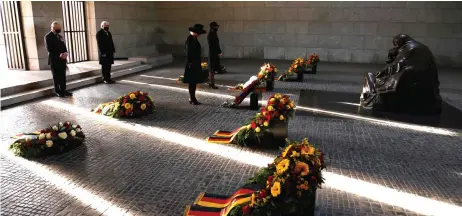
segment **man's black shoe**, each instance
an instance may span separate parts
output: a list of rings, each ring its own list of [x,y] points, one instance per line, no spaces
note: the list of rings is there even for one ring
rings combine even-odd
[[[65,97],[65,95],[61,93],[56,93],[54,94],[58,97]]]
[[[112,80],[104,80],[104,83],[107,84],[113,84],[116,82]]]
[[[74,95],[70,92],[66,91],[64,93],[65,96],[72,96]]]

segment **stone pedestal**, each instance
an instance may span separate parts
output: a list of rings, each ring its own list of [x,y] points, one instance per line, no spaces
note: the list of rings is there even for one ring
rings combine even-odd
[[[303,82],[304,78],[304,71],[303,70],[299,70],[297,73],[297,76],[296,81],[299,82]]]
[[[254,92],[250,93],[250,109],[253,110],[258,110],[259,108],[259,101],[261,97],[262,97],[260,92]]]
[[[314,66],[310,68],[306,68],[304,71],[304,73],[309,74],[316,74],[317,72],[317,64],[315,65]]]

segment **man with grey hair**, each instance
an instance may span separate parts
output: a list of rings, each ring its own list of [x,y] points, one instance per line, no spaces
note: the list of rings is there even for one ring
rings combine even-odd
[[[107,84],[112,84],[116,82],[112,80],[111,79],[111,66],[114,62],[114,57],[115,49],[111,32],[109,32],[109,22],[105,21],[104,20],[101,24],[101,30],[98,31],[96,35],[99,53],[99,65],[100,63],[102,67],[101,71],[102,69],[103,82]]]
[[[51,25],[51,31],[44,37],[45,43],[46,48],[48,52],[48,65],[50,65],[53,78],[55,94],[59,97],[72,96],[72,93],[66,91],[66,65],[68,53],[64,40],[64,38],[60,35],[61,29],[61,25],[55,20]]]

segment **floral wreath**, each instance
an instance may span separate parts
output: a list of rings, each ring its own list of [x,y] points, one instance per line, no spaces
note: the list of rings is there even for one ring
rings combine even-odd
[[[235,144],[244,145],[245,147],[245,140],[250,137],[256,138],[258,140],[269,130],[270,130],[273,122],[278,121],[287,121],[289,117],[293,116],[295,104],[290,99],[288,95],[283,95],[276,93],[269,98],[266,106],[261,108],[260,112],[256,114],[256,116],[251,119],[250,124],[241,128],[241,129],[237,134],[234,140]]]
[[[154,112],[155,106],[152,97],[149,96],[147,92],[136,91],[135,92],[131,92],[124,96],[121,96],[117,99],[112,102],[101,104],[94,110],[95,113],[113,117],[117,118],[124,117],[135,117],[149,114]]]
[[[297,213],[297,215],[305,215],[309,211],[307,206],[315,205],[309,201],[315,199],[315,193],[316,189],[320,188],[324,182],[321,171],[325,168],[324,153],[319,150],[309,143],[307,139],[303,139],[301,143],[287,140],[288,145],[274,161],[265,168],[262,168],[248,183],[264,185],[266,187],[252,194],[251,201],[234,209],[230,212],[230,216],[255,215],[280,215],[277,213]]]

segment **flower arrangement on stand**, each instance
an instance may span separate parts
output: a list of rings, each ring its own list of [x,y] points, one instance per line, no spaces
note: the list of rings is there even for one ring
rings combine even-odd
[[[287,145],[277,157],[266,167],[261,169],[249,180],[248,184],[238,189],[236,193],[228,197],[203,193],[200,194],[194,205],[186,207],[185,216],[215,215],[238,216],[257,216],[264,215],[285,216],[294,215],[313,216],[315,212],[316,192],[318,188],[319,190],[324,182],[322,174],[322,170],[326,168],[323,152],[319,150],[309,143],[306,138],[300,142],[287,140]]]
[[[307,68],[311,68],[316,67],[318,62],[320,61],[319,57],[320,56],[314,53],[310,55],[306,62],[306,66]]]
[[[278,70],[275,66],[274,64],[269,63],[265,63],[260,67],[260,71],[256,74],[258,75],[250,77],[248,81],[245,83],[239,83],[231,89],[236,90],[241,90],[252,83],[253,82],[259,82],[254,85],[259,86],[261,86],[266,83],[264,82],[274,80],[274,77]]]
[[[239,94],[235,96],[233,103],[226,102],[221,106],[228,107],[235,107],[239,105],[250,93],[255,92],[256,89],[260,89],[259,92],[261,92],[263,87],[265,91],[270,91],[274,89],[274,77],[277,72],[277,68],[273,64],[269,63],[264,63],[261,67],[259,71],[256,76],[252,76],[246,83],[240,83],[229,89],[232,90],[242,90]]]
[[[304,71],[312,74],[316,74],[317,72],[317,67],[318,63],[320,60],[319,55],[318,55],[314,53],[310,55],[306,62],[305,67],[307,69],[311,69],[311,71],[306,70]]]
[[[304,58],[298,57],[300,58],[295,59],[293,63],[291,65],[287,72],[284,73],[280,76],[278,78],[279,81],[289,81],[294,80],[295,75],[297,77],[296,80],[299,81],[303,81],[303,71],[305,67],[306,67]]]
[[[289,118],[293,116],[294,110],[294,104],[287,95],[283,95],[276,93],[269,98],[266,106],[261,108],[260,112],[256,114],[256,116],[252,118],[247,126],[241,128],[234,138],[233,143],[244,146],[253,145],[257,145],[271,147],[278,147],[287,137],[287,122]],[[276,130],[281,133],[282,136],[275,136],[274,131]]]
[[[209,80],[208,76],[209,76],[208,64],[207,62],[203,62],[201,63],[202,73],[202,77],[204,81],[204,82],[208,82]],[[184,76],[182,75],[176,80],[179,82],[183,82],[184,78]]]
[[[278,157],[275,158],[274,162],[263,168],[251,179],[249,183],[257,184],[266,186],[265,188],[255,192],[252,195],[251,201],[234,209],[230,212],[229,216],[278,215],[314,215],[316,194],[316,190],[321,187],[324,182],[322,175],[322,171],[325,167],[324,154],[308,142],[307,138],[300,142],[294,142],[288,141],[287,146]]]
[[[265,107],[262,107],[260,111],[251,119],[247,125],[240,127],[233,131],[217,131],[212,136],[207,138],[207,141],[211,143],[221,143],[228,144],[232,143],[244,146],[250,146],[270,148],[277,147],[284,143],[287,137],[288,125],[288,119],[292,117],[294,112],[294,104],[287,95],[283,95],[276,93],[270,97]]]
[[[60,122],[56,125],[49,127],[38,132],[24,134],[20,134],[14,137],[16,140],[9,146],[9,150],[13,152],[14,155],[28,158],[39,157],[62,153],[70,150],[82,144],[85,136],[80,125],[67,121],[65,122]]]
[[[149,93],[138,91],[134,91],[136,92],[131,92],[124,96],[122,96],[115,100],[107,103],[101,104],[92,111],[95,113],[116,118],[131,117],[137,117],[151,114],[155,111],[155,106],[152,98],[147,94]]]

